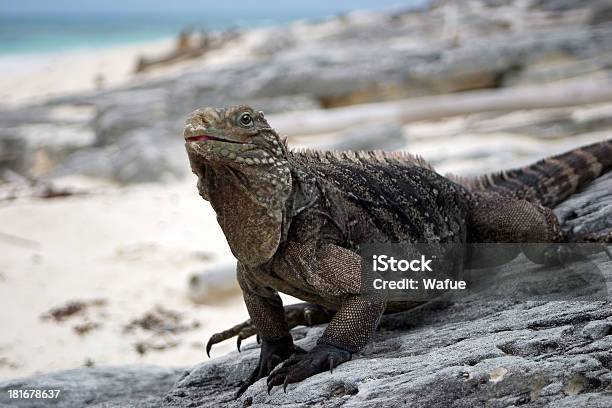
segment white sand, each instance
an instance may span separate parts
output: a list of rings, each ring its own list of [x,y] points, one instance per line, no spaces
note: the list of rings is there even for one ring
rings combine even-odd
[[[96,89],[96,79],[101,78],[105,86],[113,86],[122,84],[132,79],[135,65],[139,55],[163,52],[172,48],[173,40],[169,39],[154,42],[120,46],[108,48],[37,54],[16,54],[0,56],[0,97],[4,105],[13,105],[34,102],[52,96],[56,96],[68,93],[92,90]]]
[[[0,378],[12,378],[39,372],[82,366],[88,358],[99,365],[114,364],[149,363],[165,365],[193,365],[206,358],[202,344],[214,332],[247,319],[246,310],[238,293],[219,305],[209,306],[193,305],[186,297],[188,276],[210,262],[202,259],[202,253],[208,254],[215,260],[228,258],[231,254],[210,206],[197,195],[194,181],[167,186],[152,185],[110,190],[96,195],[50,200],[28,199],[0,205],[0,232],[36,242],[32,246],[0,236],[0,350]],[[196,320],[201,324],[199,328],[173,336],[155,336],[149,332],[124,333],[122,328],[133,319],[141,317],[156,305],[184,314],[185,324]],[[99,298],[106,300],[107,306],[89,308],[86,317],[78,315],[62,322],[46,321],[39,318],[48,310],[72,300],[90,300]],[[179,341],[178,346],[162,351],[151,351],[140,357],[134,344],[147,339],[155,344]],[[74,333],[73,326],[86,321],[100,323],[101,327],[81,336]],[[235,340],[216,346],[211,354],[218,356],[235,348]]]
[[[173,50],[176,40],[172,38],[150,42],[116,46],[107,48],[57,52],[53,53],[0,55],[0,108],[39,102],[51,97],[94,90],[100,87],[106,89],[166,76],[173,76],[189,70],[218,66],[252,57],[250,50],[257,46],[265,36],[265,28],[251,31],[227,44],[222,49],[210,51],[201,57],[183,61],[163,67],[157,67],[144,73],[135,74],[134,70],[140,56],[153,57],[165,55]]]

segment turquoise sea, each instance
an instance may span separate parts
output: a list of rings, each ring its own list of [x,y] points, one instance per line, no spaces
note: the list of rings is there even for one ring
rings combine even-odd
[[[70,50],[87,49],[142,42],[177,36],[180,31],[186,28],[213,30],[232,28],[248,28],[285,23],[301,19],[320,19],[351,10],[355,7],[373,9],[387,8],[391,5],[404,7],[424,4],[428,0],[362,0],[355,3],[346,1],[336,3],[332,0],[323,8],[320,1],[318,7],[302,3],[282,8],[269,7],[254,14],[252,8],[236,7],[230,11],[201,11],[194,13],[163,13],[157,12],[145,13],[127,12],[97,13],[83,13],[64,11],[49,13],[6,12],[0,6],[0,56],[9,54],[42,53]],[[97,3],[102,7],[104,3]]]
[[[44,15],[28,14],[6,15],[0,14],[0,55],[49,52],[106,47],[116,45],[144,42],[175,36],[182,30],[186,28],[213,30],[235,27],[250,27],[267,25],[291,21],[291,16],[281,17],[273,19],[258,19],[245,21],[229,16],[163,15],[132,15],[128,14],[98,15],[77,15],[73,14],[57,15]]]

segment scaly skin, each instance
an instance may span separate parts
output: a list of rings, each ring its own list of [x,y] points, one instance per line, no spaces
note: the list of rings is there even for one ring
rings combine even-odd
[[[194,111],[187,120],[184,135],[191,168],[198,178],[198,192],[211,204],[232,251],[238,261],[237,276],[251,320],[212,337],[207,347],[233,336],[242,339],[257,333],[262,343],[259,365],[238,393],[263,376],[268,376],[268,387],[297,382],[347,361],[367,344],[382,314],[409,309],[419,304],[414,302],[390,302],[381,294],[363,293],[359,247],[368,242],[450,243],[483,242],[559,242],[564,239],[558,221],[551,210],[541,204],[551,205],[566,197],[582,184],[598,176],[612,165],[612,141],[603,142],[537,163],[531,167],[476,179],[448,178],[437,173],[423,160],[406,153],[358,152],[290,151],[261,113],[244,105],[226,109],[207,108]],[[290,329],[298,324],[328,323],[314,350],[305,352],[293,345]],[[286,293],[311,303],[284,308],[278,292]],[[527,253],[536,262],[546,262],[556,254]]]

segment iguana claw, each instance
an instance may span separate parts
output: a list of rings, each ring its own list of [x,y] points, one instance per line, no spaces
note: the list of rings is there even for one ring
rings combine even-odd
[[[238,335],[237,345],[240,352],[240,347],[242,340],[247,338],[256,334],[256,330],[253,324],[248,320],[244,322],[234,326],[227,330],[217,333],[213,334],[208,341],[206,347],[206,351],[209,358],[210,356],[210,351],[213,345],[230,338]]]
[[[212,347],[213,343],[212,342],[212,338],[210,338],[207,343],[206,346],[206,353],[209,358],[210,358],[210,351]]]
[[[306,322],[308,327],[310,327],[313,325],[312,316],[313,312],[312,309],[306,308],[303,313],[304,313],[304,318]]]
[[[282,364],[272,371],[268,377],[267,383],[268,387],[268,393],[275,385],[282,385],[285,392],[288,384],[295,383],[314,375],[329,370],[331,374],[336,366],[351,359],[351,353],[343,349],[327,344],[319,344],[306,354],[293,355]]]
[[[241,395],[254,383],[258,380],[268,375],[281,363],[285,360],[291,358],[295,355],[307,353],[304,350],[294,345],[291,336],[289,335],[278,339],[262,339],[262,344],[259,361],[257,366],[246,381],[238,390],[237,397]],[[269,386],[268,394],[271,388]]]

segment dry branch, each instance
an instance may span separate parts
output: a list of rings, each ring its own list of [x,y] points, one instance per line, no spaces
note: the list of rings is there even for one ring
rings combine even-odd
[[[268,116],[270,124],[284,134],[293,135],[304,135],[334,132],[375,122],[395,122],[406,123],[423,120],[431,120],[454,116],[488,112],[508,112],[520,110],[559,108],[612,101],[612,82],[606,81],[591,82],[511,88],[492,90],[483,90],[378,103],[363,104],[325,110],[299,111]]]

